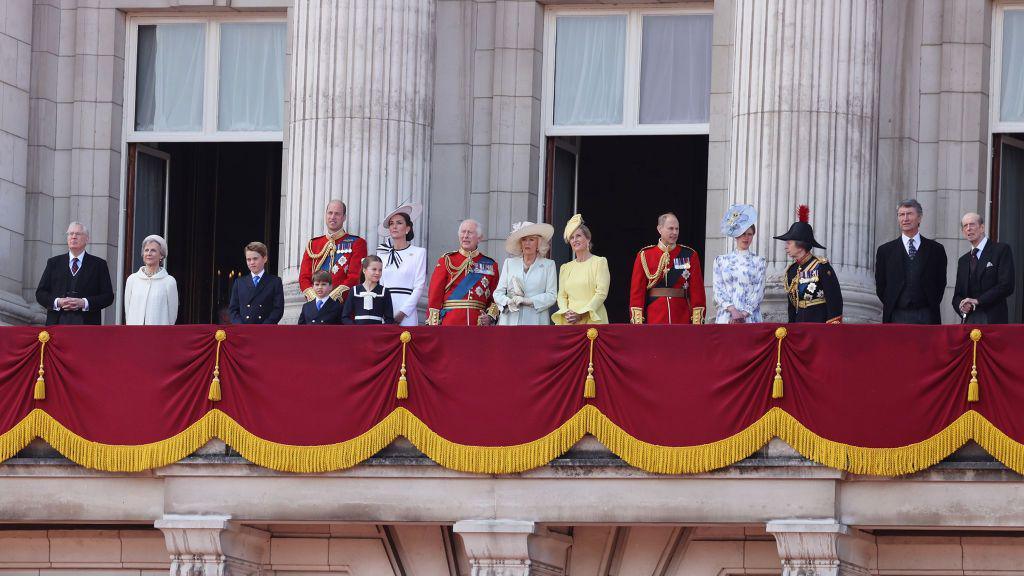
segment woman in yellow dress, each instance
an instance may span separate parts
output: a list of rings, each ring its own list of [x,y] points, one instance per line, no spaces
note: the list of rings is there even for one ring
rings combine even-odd
[[[563,238],[572,248],[574,255],[573,260],[561,266],[559,276],[559,286],[557,299],[558,309],[552,316],[553,323],[561,325],[590,324],[608,324],[608,318],[604,304],[609,291],[610,277],[607,259],[591,253],[591,232],[583,222],[582,216],[577,214],[570,219],[565,228]]]

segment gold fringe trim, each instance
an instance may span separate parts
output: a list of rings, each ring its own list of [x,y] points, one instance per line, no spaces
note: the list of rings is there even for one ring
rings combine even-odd
[[[378,452],[403,435],[432,460],[449,469],[475,473],[504,474],[520,472],[545,465],[564,453],[589,432],[631,466],[653,473],[674,474],[702,473],[729,466],[753,454],[777,436],[805,457],[832,468],[865,475],[896,476],[916,472],[935,465],[972,439],[1009,468],[1024,475],[1024,445],[1010,438],[975,410],[966,412],[940,432],[922,442],[894,448],[866,448],[830,441],[814,433],[781,408],[775,407],[745,429],[727,438],[706,444],[679,447],[663,446],[641,441],[618,426],[592,405],[586,405],[559,427],[537,440],[512,446],[491,447],[458,444],[441,437],[407,409],[399,407],[365,433],[344,442],[314,446],[297,446],[268,441],[250,433],[227,414],[215,409],[178,434],[162,441],[139,445],[112,445],[89,441],[73,433],[41,409],[34,409],[21,422],[0,436],[0,462],[12,457],[38,436],[67,458],[84,467],[113,472],[134,472],[166,466],[187,457],[215,437],[221,439],[252,463],[269,469],[299,473],[317,473],[353,467]]]

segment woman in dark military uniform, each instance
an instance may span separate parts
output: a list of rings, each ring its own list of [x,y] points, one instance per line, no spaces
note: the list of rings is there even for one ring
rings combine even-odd
[[[812,228],[809,223],[809,208],[802,204],[798,209],[798,221],[792,224],[786,233],[774,238],[786,242],[786,254],[795,260],[786,270],[786,282],[785,287],[788,297],[788,322],[803,322],[837,324],[842,323],[843,305],[842,293],[835,271],[825,258],[816,257],[811,252],[812,248],[826,249],[815,240]]]

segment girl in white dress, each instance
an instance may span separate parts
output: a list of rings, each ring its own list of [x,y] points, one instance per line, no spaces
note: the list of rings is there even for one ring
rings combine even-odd
[[[717,310],[716,323],[748,323],[763,322],[760,306],[764,296],[765,286],[766,259],[751,252],[750,248],[756,229],[757,211],[752,205],[733,205],[726,211],[721,224],[721,230],[724,235],[735,238],[736,246],[732,252],[716,257],[713,266],[713,282],[714,298]]]
[[[513,224],[512,232],[506,241],[506,250],[511,256],[504,261],[498,285],[493,294],[494,301],[500,310],[498,325],[550,325],[550,318],[546,311],[555,304],[557,297],[557,278],[555,262],[544,257],[548,250],[554,231],[552,225],[520,222]]]
[[[420,215],[422,208],[419,204],[407,204],[400,206],[388,214],[383,221],[380,232],[385,239],[377,248],[376,253],[383,261],[384,267],[380,282],[391,294],[395,323],[405,326],[418,326],[417,306],[423,292],[426,279],[426,249],[412,245],[410,241],[414,238],[413,221]]]

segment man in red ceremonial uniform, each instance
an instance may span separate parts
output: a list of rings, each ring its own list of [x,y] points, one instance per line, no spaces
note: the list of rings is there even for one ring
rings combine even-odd
[[[343,228],[348,209],[343,201],[334,199],[328,203],[325,213],[326,234],[314,238],[309,241],[302,255],[299,277],[299,287],[309,302],[317,297],[312,287],[312,276],[318,270],[324,270],[331,274],[333,288],[329,295],[334,300],[342,302],[348,290],[360,282],[361,262],[367,254],[367,243],[363,238],[347,233]]]
[[[499,311],[493,300],[493,290],[498,286],[499,270],[495,261],[478,251],[478,245],[483,235],[480,224],[470,219],[462,222],[459,228],[459,250],[441,255],[431,277],[428,295],[428,325],[491,325],[496,321]]]
[[[699,257],[693,248],[677,243],[679,232],[679,221],[673,213],[667,213],[659,216],[657,229],[660,236],[658,244],[646,247],[637,254],[632,274],[630,292],[630,316],[632,324],[703,324],[706,305],[706,298]]]

